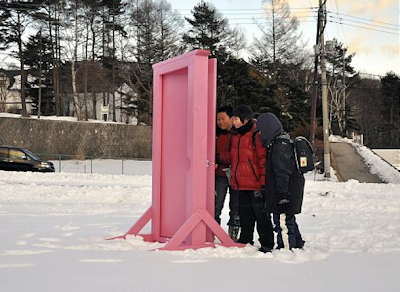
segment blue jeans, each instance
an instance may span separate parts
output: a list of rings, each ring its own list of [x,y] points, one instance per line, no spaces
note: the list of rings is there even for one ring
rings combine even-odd
[[[215,179],[215,219],[220,225],[221,221],[220,216],[224,205],[226,194],[229,189],[230,198],[229,205],[230,210],[229,214],[230,218],[228,224],[230,226],[239,226],[239,197],[237,192],[232,192],[231,187],[230,189],[228,178],[224,177],[216,176]]]
[[[277,233],[277,249],[283,248],[287,248],[291,249],[296,248],[302,248],[306,242],[302,238],[298,225],[296,221],[295,215],[289,214],[273,214],[273,218],[275,226],[275,230]],[[281,226],[280,215],[286,215],[284,222],[283,223],[287,226]],[[282,233],[282,229],[288,230],[286,233]]]

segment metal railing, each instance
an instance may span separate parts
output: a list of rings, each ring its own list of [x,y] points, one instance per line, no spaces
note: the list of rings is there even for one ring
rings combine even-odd
[[[150,161],[147,159],[131,159],[116,157],[102,157],[84,156],[80,156],[78,160],[76,155],[40,153],[39,153],[37,155],[46,160],[50,161],[54,164],[56,172],[92,173],[128,174],[132,174],[131,165],[133,161]]]

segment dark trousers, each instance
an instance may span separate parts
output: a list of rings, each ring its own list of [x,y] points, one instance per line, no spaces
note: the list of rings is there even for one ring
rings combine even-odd
[[[295,215],[289,214],[274,214],[273,217],[275,226],[275,230],[277,233],[277,249],[283,248],[287,248],[291,249],[296,248],[302,248],[305,242],[302,238],[298,225],[296,221]],[[280,217],[283,215],[285,217]]]
[[[228,224],[230,226],[239,226],[239,196],[237,192],[232,192],[231,187],[230,189],[228,178],[224,177],[216,176],[215,179],[215,220],[220,224],[221,220],[220,217],[224,204],[227,192],[229,190],[230,197],[229,206],[230,210],[229,215],[230,216]]]
[[[270,215],[265,212],[264,207],[264,200],[261,192],[255,191],[239,191],[239,212],[241,232],[238,242],[246,244],[248,243],[253,244],[253,235],[254,231],[255,223],[257,223],[256,227],[259,236],[259,240],[262,246],[267,247],[272,249],[274,246],[274,237],[272,224]]]

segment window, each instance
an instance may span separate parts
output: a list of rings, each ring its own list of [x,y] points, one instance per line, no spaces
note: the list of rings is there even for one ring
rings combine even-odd
[[[6,90],[8,85],[7,82],[8,84],[7,80],[8,82],[8,77],[2,72],[0,72],[0,88],[4,90]]]
[[[6,148],[0,148],[0,160],[4,160],[8,158],[8,149]]]
[[[25,159],[27,158],[25,153],[19,150],[16,150],[10,149],[10,159]]]

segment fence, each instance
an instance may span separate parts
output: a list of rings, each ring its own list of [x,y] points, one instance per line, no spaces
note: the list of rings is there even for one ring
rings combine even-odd
[[[84,173],[115,174],[140,175],[144,174],[151,175],[151,161],[146,159],[139,159],[111,158],[101,158],[89,156],[85,156],[82,160],[77,160],[75,155],[56,154],[40,153],[39,156],[43,159],[51,161],[54,164],[56,172],[79,173]]]
[[[353,131],[352,133],[352,138],[353,142],[358,144],[362,146],[364,146],[364,138],[363,134],[357,135],[359,134],[355,134]]]

